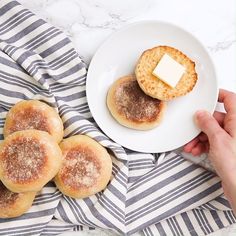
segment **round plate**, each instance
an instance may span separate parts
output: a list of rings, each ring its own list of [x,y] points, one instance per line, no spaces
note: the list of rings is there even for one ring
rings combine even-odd
[[[101,45],[92,59],[88,71],[86,88],[88,103],[92,114],[96,122],[106,135],[119,144],[129,149],[142,152],[149,152],[153,153],[169,151],[177,148],[187,143],[199,134],[200,130],[196,127],[193,117],[195,112],[200,109],[204,109],[212,113],[216,105],[218,94],[218,88],[215,68],[209,55],[204,47],[194,36],[182,29],[174,25],[168,23],[156,21],[142,21],[144,22],[133,23],[114,33]],[[111,115],[106,105],[106,98],[108,90],[114,81],[123,76],[134,73],[136,63],[143,51],[159,45],[165,45],[174,47],[180,50],[193,60],[196,64],[196,69],[198,76],[198,80],[193,90],[188,94],[171,101],[167,103],[167,110],[160,125],[153,129],[148,131],[140,131],[127,128],[119,124]]]

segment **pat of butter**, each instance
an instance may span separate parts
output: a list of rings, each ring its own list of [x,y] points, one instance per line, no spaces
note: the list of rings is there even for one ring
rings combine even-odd
[[[185,71],[185,67],[180,64],[177,62],[167,54],[164,54],[164,55],[161,59],[152,73],[153,73],[153,75],[157,77],[167,84],[171,87],[174,88],[177,84],[181,78]]]

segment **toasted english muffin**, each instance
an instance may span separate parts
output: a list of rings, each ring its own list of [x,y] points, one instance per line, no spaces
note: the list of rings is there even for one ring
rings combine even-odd
[[[195,70],[195,64],[193,61],[180,51],[172,47],[166,46],[159,46],[148,50],[144,51],[139,59],[135,69],[135,74],[140,87],[146,94],[152,97],[165,101],[171,100],[177,97],[185,95],[193,89],[198,79],[197,74]],[[164,54],[168,54],[171,57],[176,61],[185,67],[185,72],[174,89],[158,78],[152,74],[153,71]]]
[[[165,110],[166,105],[165,102],[159,100],[151,97],[145,94],[140,88],[136,79],[134,75],[127,75],[117,80],[110,88],[107,95],[107,106],[111,114],[120,124],[129,128],[140,130],[147,130],[151,129],[155,127],[160,123]]]

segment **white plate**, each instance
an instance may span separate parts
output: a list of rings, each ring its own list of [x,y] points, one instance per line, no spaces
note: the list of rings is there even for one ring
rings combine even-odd
[[[89,67],[86,86],[88,103],[92,114],[96,122],[106,135],[116,142],[129,149],[142,152],[149,152],[153,153],[173,150],[187,143],[200,133],[199,129],[194,124],[193,116],[196,110],[201,109],[205,109],[212,113],[216,105],[218,94],[218,88],[215,69],[211,59],[203,45],[192,35],[184,30],[174,25],[168,23],[156,21],[144,21],[129,25],[111,35],[100,47],[97,51],[92,60]],[[134,72],[135,65],[142,52],[147,49],[159,45],[165,45],[172,46],[180,50],[193,60],[196,64],[196,70],[198,74],[198,80],[196,85],[193,90],[187,95],[168,102],[168,106],[162,123],[157,127],[148,131],[139,131],[130,129],[122,126],[111,116],[106,106],[106,98],[107,92],[112,83],[120,77]]]

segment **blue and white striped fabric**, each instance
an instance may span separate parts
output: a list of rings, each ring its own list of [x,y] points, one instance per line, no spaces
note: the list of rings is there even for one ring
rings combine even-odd
[[[73,199],[62,195],[52,182],[48,183],[37,196],[30,210],[21,217],[10,219],[0,219],[0,235],[55,235],[69,230],[76,231],[93,228],[102,228],[112,230],[123,235],[128,235],[142,230],[145,235],[204,235],[229,225],[236,221],[227,201],[222,194],[222,190],[219,178],[214,174],[192,163],[175,153],[151,154],[138,153],[127,150],[112,141],[102,133],[91,116],[86,99],[85,85],[86,81],[86,66],[81,60],[70,41],[62,32],[38,17],[15,1],[0,0],[0,131],[1,139],[3,139],[2,131],[7,111],[17,102],[24,99],[41,99],[57,109],[64,123],[65,137],[77,134],[87,134],[109,150],[112,156],[113,164],[113,178],[105,190],[93,196],[80,200]]]

